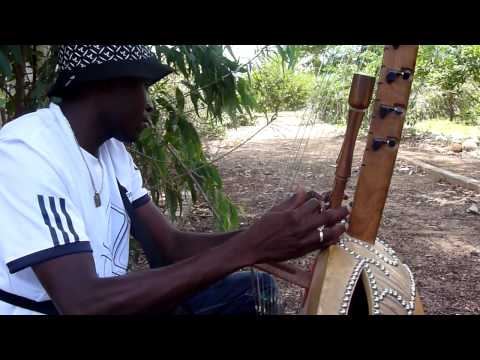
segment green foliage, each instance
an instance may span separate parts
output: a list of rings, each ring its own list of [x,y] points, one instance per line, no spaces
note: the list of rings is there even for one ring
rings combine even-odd
[[[248,81],[240,77],[247,69],[224,55],[225,50],[231,52],[228,46],[214,45],[210,46],[155,46],[157,56],[175,69],[177,74],[152,87],[150,93],[156,108],[154,116],[154,129],[145,133],[137,144],[137,159],[142,164],[143,174],[155,200],[161,202],[162,197],[172,219],[176,218],[181,211],[184,198],[188,192],[194,202],[201,197],[210,205],[215,216],[217,228],[221,230],[232,230],[238,226],[238,215],[235,207],[223,192],[222,180],[215,166],[207,157],[202,148],[200,136],[218,136],[224,130],[224,126],[230,126],[247,121],[252,118],[251,112],[255,101]]]
[[[311,106],[316,117],[322,121],[335,124],[342,124],[346,122],[349,107],[347,102],[350,90],[352,78],[355,73],[360,73],[375,76],[381,63],[382,46],[308,46],[304,51],[308,59],[307,65],[312,67],[317,75],[315,84],[311,99]],[[366,120],[362,123],[363,128],[368,126],[368,121]],[[368,113],[366,119],[368,119]]]
[[[432,120],[427,120],[417,123],[413,129],[419,132],[423,133],[427,133],[439,135],[442,135],[448,138],[457,138],[461,139],[466,138],[480,138],[480,127],[462,124],[455,123],[450,121],[446,119],[430,119]]]
[[[238,63],[227,58],[224,54],[228,47],[221,45],[184,45],[180,46],[156,46],[157,55],[176,69],[183,78],[182,85],[188,90],[188,94],[197,115],[200,116],[198,105],[202,103],[206,106],[206,115],[221,123],[225,114],[233,118],[239,113],[250,113],[254,100],[246,89],[245,84],[237,79],[237,74],[247,73],[247,67],[243,67]]]
[[[46,95],[47,90],[54,80],[55,59],[53,46],[37,45],[2,45],[0,48],[0,96],[3,100],[6,111],[1,121],[5,123],[26,112],[32,111],[41,106],[45,106],[48,102]]]
[[[313,85],[314,80],[311,74],[300,72],[296,72],[291,68],[285,68],[284,64],[280,56],[275,56],[252,73],[252,88],[254,89],[257,103],[256,106],[257,111],[276,114],[280,111],[295,111],[304,108],[310,95]]]
[[[468,124],[480,124],[480,93],[478,86],[480,79],[480,45],[427,45],[420,46],[406,121],[410,126],[419,121],[427,120],[431,118],[446,118],[452,121]],[[318,116],[325,121],[336,123],[341,123],[345,121],[348,109],[346,102],[352,77],[355,72],[361,72],[374,76],[378,76],[378,69],[382,59],[383,46],[309,46],[302,47],[302,53],[306,60],[305,64],[317,74],[317,83],[313,95],[313,107]],[[369,125],[365,120],[363,125]]]
[[[408,119],[409,123],[414,123],[431,118],[446,118],[452,121],[468,124],[480,124],[480,93],[478,86],[480,79],[480,45],[469,45],[465,46],[455,45],[433,46],[434,45],[420,46],[413,90],[413,101],[411,101]]]
[[[175,219],[181,211],[186,192],[190,193],[193,202],[197,201],[199,196],[203,196],[210,205],[216,217],[217,228],[221,230],[229,230],[238,226],[238,217],[235,207],[223,192],[222,180],[215,166],[208,161],[202,149],[200,139],[196,130],[186,116],[176,109],[171,109],[163,125],[145,130],[142,134],[141,138],[135,145],[134,153],[137,158],[137,162],[142,168],[147,187],[151,189],[152,196],[156,202],[161,203],[163,199],[165,206],[169,213],[171,218]]]

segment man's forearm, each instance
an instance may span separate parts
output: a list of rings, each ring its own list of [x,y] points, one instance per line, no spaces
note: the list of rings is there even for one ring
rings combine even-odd
[[[197,255],[171,265],[155,269],[136,272],[121,276],[106,278],[100,278],[96,276],[94,263],[90,254],[78,254],[69,258],[65,257],[54,259],[46,263],[35,266],[35,272],[55,302],[61,312],[67,314],[115,314],[152,313],[169,313],[179,304],[190,296],[237,270],[252,263],[253,255],[246,251],[241,241],[232,240],[204,251]],[[59,276],[58,268],[63,269]],[[84,269],[79,273],[78,268]]]
[[[173,241],[176,245],[169,256],[172,261],[179,261],[196,255],[206,250],[224,243],[228,240],[244,231],[242,229],[237,231],[222,233],[201,233],[191,232],[175,231],[173,237]]]
[[[184,232],[177,229],[164,217],[156,205],[150,202],[135,210],[137,222],[149,233],[159,252],[166,261],[170,263],[180,261],[200,253],[205,250],[219,245],[241,232],[239,231],[224,233],[206,233]]]

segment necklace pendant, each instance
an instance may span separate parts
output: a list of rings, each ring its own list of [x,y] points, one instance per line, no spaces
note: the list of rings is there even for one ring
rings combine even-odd
[[[97,191],[94,196],[94,199],[95,205],[97,208],[101,206],[101,200],[100,195]]]

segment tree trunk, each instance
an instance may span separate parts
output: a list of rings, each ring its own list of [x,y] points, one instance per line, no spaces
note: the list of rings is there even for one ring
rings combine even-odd
[[[23,47],[21,47],[22,51],[22,63],[14,63],[13,67],[15,75],[16,82],[15,89],[14,101],[15,107],[15,113],[14,117],[17,117],[21,115],[25,112],[25,62],[23,57],[24,55]]]
[[[4,108],[0,108],[0,128],[4,126],[3,125],[7,122],[5,109]]]

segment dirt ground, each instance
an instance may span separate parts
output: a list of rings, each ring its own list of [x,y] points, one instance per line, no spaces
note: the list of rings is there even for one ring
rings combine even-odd
[[[480,314],[480,216],[466,211],[473,203],[480,207],[480,194],[442,182],[436,182],[422,171],[402,161],[397,161],[379,235],[393,247],[401,259],[412,269],[427,314]],[[246,226],[256,220],[276,203],[287,196],[292,184],[292,176],[296,173],[295,182],[318,191],[331,190],[336,160],[343,138],[343,132],[329,125],[323,124],[315,125],[304,137],[309,137],[301,157],[301,163],[295,156],[302,133],[292,114],[287,114],[272,126],[259,133],[256,137],[221,160],[218,165],[224,180],[225,191],[239,208],[242,226]],[[209,143],[208,151],[216,155],[226,153],[256,131],[258,126],[229,131],[225,140]],[[286,314],[294,314],[299,310],[303,293],[302,289],[283,281],[279,281],[283,309]],[[212,231],[213,218],[201,203],[193,207],[183,227],[199,231]],[[479,179],[480,160],[470,159],[466,162],[455,154],[459,167],[452,166],[446,169],[454,172],[461,167],[459,173]],[[364,145],[361,139],[356,146],[352,175],[347,193],[353,195]],[[436,152],[434,148],[419,147],[412,138],[404,143],[404,148],[424,156],[430,151],[441,157],[441,151]],[[312,262],[313,254],[292,262],[307,268]],[[445,154],[432,165],[446,164],[452,159],[451,154]]]
[[[469,152],[464,151],[460,152],[454,152],[451,148],[452,143],[445,141],[436,140],[434,136],[422,135],[423,136],[406,137],[401,150],[414,152],[416,158],[431,165],[448,170],[454,173],[476,179],[480,179],[480,150]]]

